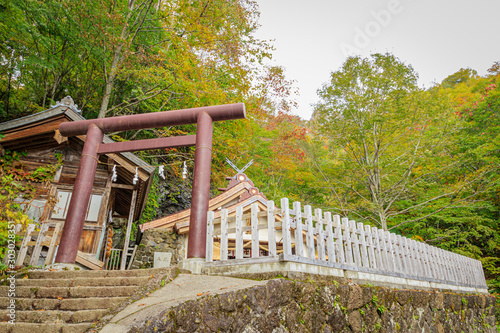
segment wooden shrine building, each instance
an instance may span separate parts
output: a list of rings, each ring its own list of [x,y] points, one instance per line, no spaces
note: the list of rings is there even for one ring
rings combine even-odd
[[[58,130],[60,123],[84,120],[70,96],[66,97],[55,106],[47,110],[0,124],[0,131],[5,137],[0,140],[0,155],[7,150],[25,152],[18,162],[23,169],[28,172],[50,163],[59,165],[55,175],[49,185],[39,183],[42,195],[29,203],[28,214],[33,220],[41,225],[46,223],[52,229],[58,224],[64,224],[65,219],[80,161],[83,145],[87,137],[83,135],[68,138],[60,135]],[[143,211],[155,168],[133,154],[126,152],[99,155],[99,161],[85,220],[83,233],[79,246],[79,251],[89,254],[103,262],[110,216],[128,218],[128,234],[132,223],[139,219]],[[117,181],[112,182],[113,168],[116,164]],[[103,143],[114,142],[109,136],[104,136]],[[133,180],[137,172],[138,179],[134,185]]]

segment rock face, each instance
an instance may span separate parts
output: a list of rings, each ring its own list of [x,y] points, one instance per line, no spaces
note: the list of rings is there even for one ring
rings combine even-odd
[[[330,283],[299,282],[283,279],[273,279],[266,285],[214,296],[207,296],[195,301],[188,301],[176,307],[166,310],[155,320],[150,321],[140,328],[140,332],[265,332],[273,333],[288,332],[453,332],[496,332],[494,313],[494,298],[483,295],[470,295],[436,292],[401,290],[353,285],[342,285]]]
[[[134,261],[131,267],[132,269],[145,268],[149,268],[153,267],[154,256],[154,252],[163,252],[172,253],[171,265],[175,265],[185,257],[185,236],[176,234],[175,232],[162,229],[149,229],[144,232],[141,241],[138,247]]]
[[[190,179],[185,181],[173,179],[169,179],[169,182],[158,182],[158,200],[159,206],[156,210],[156,214],[157,218],[165,217],[191,207],[192,188],[191,185],[192,181]]]

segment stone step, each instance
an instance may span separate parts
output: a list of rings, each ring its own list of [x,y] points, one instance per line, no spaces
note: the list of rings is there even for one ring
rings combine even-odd
[[[67,271],[32,271],[27,273],[29,279],[72,279],[86,277],[86,278],[107,277],[148,277],[153,276],[156,274],[165,273],[169,271],[168,268],[154,268],[152,269],[123,270],[89,270]]]
[[[65,299],[29,298],[16,298],[16,310],[68,310],[72,311],[81,310],[108,309],[120,305],[129,298],[127,297],[101,297],[103,298],[96,297],[69,299]],[[6,309],[9,304],[10,300],[8,297],[0,297],[0,309]]]
[[[152,276],[131,277],[81,277],[69,279],[20,279],[16,280],[16,286],[54,287],[68,287],[101,286],[124,286],[145,285]]]
[[[110,286],[88,287],[46,287],[24,286],[20,286],[15,289],[16,297],[21,298],[77,298],[100,297],[124,297],[133,295],[139,288],[139,286]],[[0,295],[7,295],[9,288],[8,286],[0,286]]]
[[[33,311],[27,310],[23,311],[23,310],[16,311],[15,315],[15,319],[17,323],[23,322],[30,323],[92,323],[97,321],[109,311],[108,309],[98,309],[94,310],[67,311],[51,310],[37,310]],[[2,310],[0,313],[0,321],[9,321],[10,319],[8,311]]]
[[[8,323],[1,322],[0,325],[0,332],[5,333],[83,333],[87,331],[92,325],[91,323],[69,324],[59,324],[27,323],[17,322],[13,325]]]

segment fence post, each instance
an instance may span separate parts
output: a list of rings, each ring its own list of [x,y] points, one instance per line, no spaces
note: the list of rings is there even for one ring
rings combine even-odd
[[[325,215],[326,225],[327,241],[327,245],[328,261],[334,263],[336,262],[335,245],[334,236],[332,228],[333,228],[332,221],[332,217],[330,212],[325,212],[324,217]]]
[[[384,267],[386,271],[392,272],[393,270],[393,263],[390,258],[388,252],[387,243],[385,239],[385,233],[383,229],[378,229],[378,236],[382,252],[382,258],[384,263]]]
[[[307,229],[306,236],[307,258],[315,259],[314,235],[314,234],[311,205],[305,205],[304,208],[304,212],[306,216],[306,227]]]
[[[282,222],[282,226],[283,248],[283,254],[286,255],[291,255],[291,246],[290,225],[290,221],[289,202],[288,198],[282,198],[281,201],[281,209],[283,218]]]
[[[354,265],[353,259],[352,248],[351,234],[350,236],[349,223],[348,218],[342,218],[342,227],[345,240],[346,263],[346,264],[352,266]]]
[[[379,233],[377,228],[372,226],[371,231],[371,236],[373,240],[374,245],[376,248],[376,252],[375,252],[377,260],[377,266],[379,271],[384,271],[382,270],[387,269],[387,264],[386,259],[384,254],[384,250],[382,246],[382,243],[379,238]]]
[[[391,236],[389,231],[383,231],[382,236],[382,238],[387,247],[388,259],[390,270],[392,272],[397,272],[396,260],[394,250],[392,243]]]
[[[293,207],[295,218],[296,223],[295,221],[296,226],[295,231],[295,255],[302,257],[303,255],[303,227],[302,220],[301,203],[299,202],[295,202],[293,203]]]
[[[370,263],[368,257],[367,245],[366,240],[366,234],[363,227],[363,223],[358,222],[360,223],[357,223],[357,232],[359,235],[360,245],[361,249],[362,263],[364,268],[370,268]]]
[[[260,243],[259,242],[259,235],[258,226],[259,222],[257,214],[258,214],[259,209],[257,203],[253,203],[251,206],[251,227],[252,249],[252,258],[258,258],[260,253],[259,248]]]
[[[208,211],[207,214],[207,228],[206,249],[206,262],[212,262],[213,260],[213,232],[214,226],[213,228],[214,218],[214,212],[212,211]]]
[[[351,236],[351,240],[353,249],[354,265],[358,267],[363,267],[361,260],[359,244],[360,244],[357,233],[356,227],[356,223],[354,220],[350,220],[349,223],[349,229]]]
[[[318,259],[323,261],[326,259],[325,248],[325,242],[323,226],[322,211],[321,209],[315,209],[316,226],[317,234]]]
[[[409,247],[409,243],[407,238],[405,237],[401,237],[401,243],[403,244],[404,250],[405,269],[405,273],[410,276],[414,275],[413,261],[412,254],[412,253]]]
[[[396,239],[396,234],[388,232],[387,230],[387,235],[389,239],[389,241],[392,247],[393,254],[395,266],[395,272],[402,273],[402,264],[400,254],[400,250],[399,245]]]
[[[337,254],[338,262],[345,265],[346,261],[344,251],[344,246],[342,234],[342,229],[340,221],[340,216],[338,215],[334,215],[333,218],[333,225],[335,229],[334,235],[337,240],[335,244],[334,243]]]
[[[276,247],[275,226],[275,208],[274,201],[268,201],[267,204],[267,209],[268,231],[268,240],[269,256],[276,256],[277,252],[276,251]]]
[[[228,224],[228,210],[226,209],[222,209],[221,212],[221,240],[220,255],[220,259],[221,261],[229,259],[228,258],[228,236],[227,232]]]
[[[243,239],[242,228],[243,222],[242,218],[243,214],[243,207],[241,206],[237,206],[236,208],[235,221],[236,225],[235,250],[235,258],[238,259],[243,259]]]
[[[365,234],[367,238],[368,254],[369,254],[370,266],[371,268],[376,270],[377,268],[377,263],[375,255],[374,244],[371,231],[371,227],[368,225],[364,225]]]

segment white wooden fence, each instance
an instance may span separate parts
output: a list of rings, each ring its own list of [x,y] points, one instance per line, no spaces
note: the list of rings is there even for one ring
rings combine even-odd
[[[267,201],[267,211],[260,211],[257,203],[252,203],[250,214],[243,214],[243,207],[236,207],[235,216],[228,217],[229,213],[228,209],[222,209],[218,218],[214,220],[214,212],[208,212],[207,245],[206,260],[211,263],[214,259],[214,244],[220,246],[220,264],[236,264],[242,261],[259,261],[266,258],[284,261],[296,261],[343,269],[395,276],[418,280],[480,288],[487,288],[481,262],[467,257],[366,225],[327,212],[323,213],[321,209],[315,209],[313,214],[311,206],[305,205],[303,211],[300,202],[293,202],[293,209],[290,209],[288,199],[284,198],[281,202],[281,209],[276,209],[273,201]],[[229,252],[235,259],[228,259]]]

